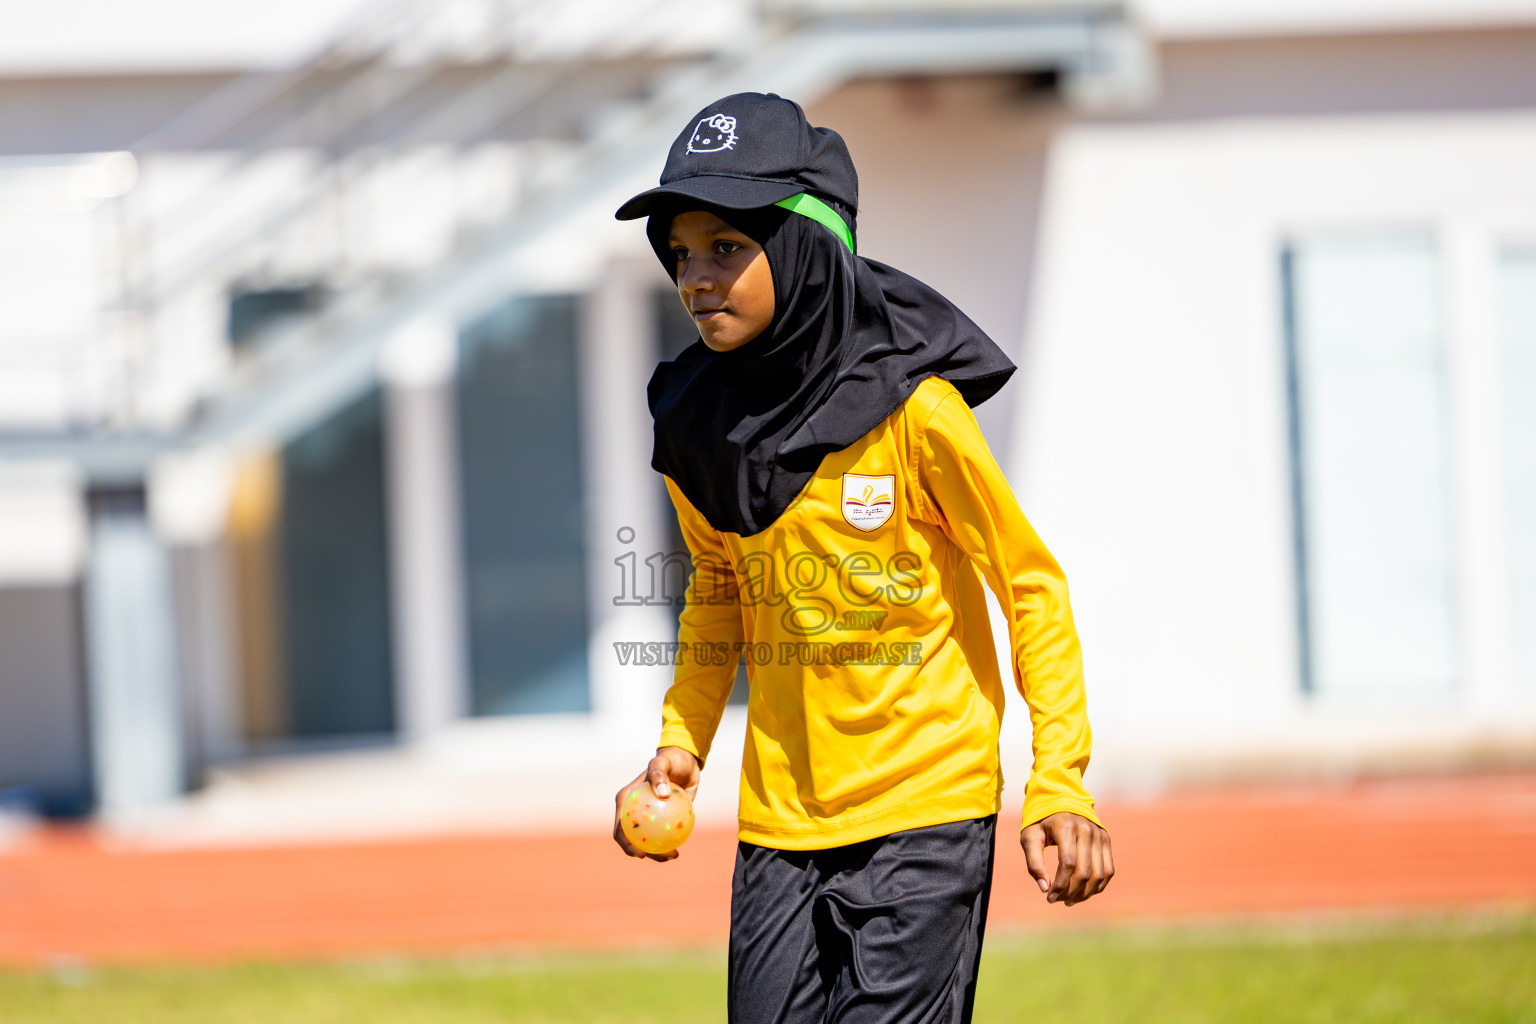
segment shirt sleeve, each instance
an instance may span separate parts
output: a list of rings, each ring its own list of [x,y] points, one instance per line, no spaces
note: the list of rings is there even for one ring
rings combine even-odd
[[[1064,573],[1023,514],[968,405],[952,390],[934,408],[915,447],[920,498],[954,543],[973,560],[998,599],[1008,623],[1015,683],[1028,706],[1032,725],[1034,763],[1025,796],[1022,827],[1060,811],[1071,811],[1100,824],[1083,781],[1091,746],[1080,645],[1070,608]]]
[[[705,761],[735,680],[744,630],[735,573],[721,535],[692,506],[670,478],[664,478],[694,565],[685,594],[685,606],[679,618],[678,642],[680,646],[673,679],[663,701],[660,746],[679,746]]]

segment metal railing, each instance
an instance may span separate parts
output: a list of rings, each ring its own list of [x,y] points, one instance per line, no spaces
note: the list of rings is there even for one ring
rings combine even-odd
[[[105,315],[82,342],[86,359],[116,366],[107,401],[83,395],[69,405],[79,413],[69,428],[88,433],[133,431],[150,426],[141,394],[154,388],[155,367],[183,344],[189,321],[200,318],[203,333],[223,330],[207,309],[248,288],[298,284],[355,307],[420,269],[419,262],[370,243],[371,226],[421,214],[408,197],[390,194],[387,179],[415,154],[436,147],[449,164],[491,159],[511,181],[494,204],[449,204],[433,212],[437,256],[449,260],[490,223],[514,216],[523,197],[520,185],[580,147],[588,119],[608,103],[632,101],[657,69],[698,55],[657,52],[655,34],[642,29],[673,0],[644,0],[618,5],[619,14],[582,26],[574,41],[559,36],[573,9],[569,0],[377,0],[347,20],[330,40],[289,67],[241,73],[133,144],[140,186],[108,201],[99,226],[98,262],[111,267],[99,310]],[[176,185],[177,169],[199,160],[214,165],[199,186]],[[574,126],[558,116],[569,107],[578,113]]]

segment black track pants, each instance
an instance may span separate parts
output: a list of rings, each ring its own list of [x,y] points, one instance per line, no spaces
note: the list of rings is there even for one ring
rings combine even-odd
[[[970,1021],[993,863],[996,815],[909,830],[846,846],[814,851],[782,851],[739,842],[733,875],[728,991],[729,1021],[734,1024],[957,1024]]]

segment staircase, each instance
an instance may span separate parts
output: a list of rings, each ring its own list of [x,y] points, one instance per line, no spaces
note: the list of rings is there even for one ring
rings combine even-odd
[[[774,91],[808,104],[853,77],[1039,71],[1055,74],[1066,102],[1098,107],[1133,100],[1146,87],[1150,68],[1140,36],[1119,3],[860,3],[855,0],[715,0],[702,27],[699,5],[671,0],[628,0],[591,17],[595,5],[541,0],[377,0],[318,51],[289,69],[242,74],[133,146],[140,184],[121,198],[123,307],[140,339],[131,379],[146,389],[223,333],[231,296],[258,313],[211,371],[189,385],[182,411],[169,423],[137,415],[135,403],[120,404],[64,435],[0,439],[0,454],[61,454],[95,475],[132,476],[167,446],[281,441],[303,431],[375,383],[380,347],[396,328],[424,315],[466,323],[525,287],[538,287],[540,253],[558,253],[574,229],[612,238],[611,212],[626,195],[652,184],[678,125],[712,97],[745,90]],[[582,288],[579,272],[564,287]]]

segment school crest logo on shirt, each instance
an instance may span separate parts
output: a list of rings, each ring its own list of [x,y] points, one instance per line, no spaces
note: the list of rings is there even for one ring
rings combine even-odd
[[[737,121],[735,117],[722,114],[716,114],[699,122],[687,146],[687,153],[714,153],[733,149],[737,140],[736,129]]]
[[[894,507],[894,475],[874,476],[845,473],[842,479],[842,514],[849,524],[863,531],[873,531],[887,522],[891,517]]]

